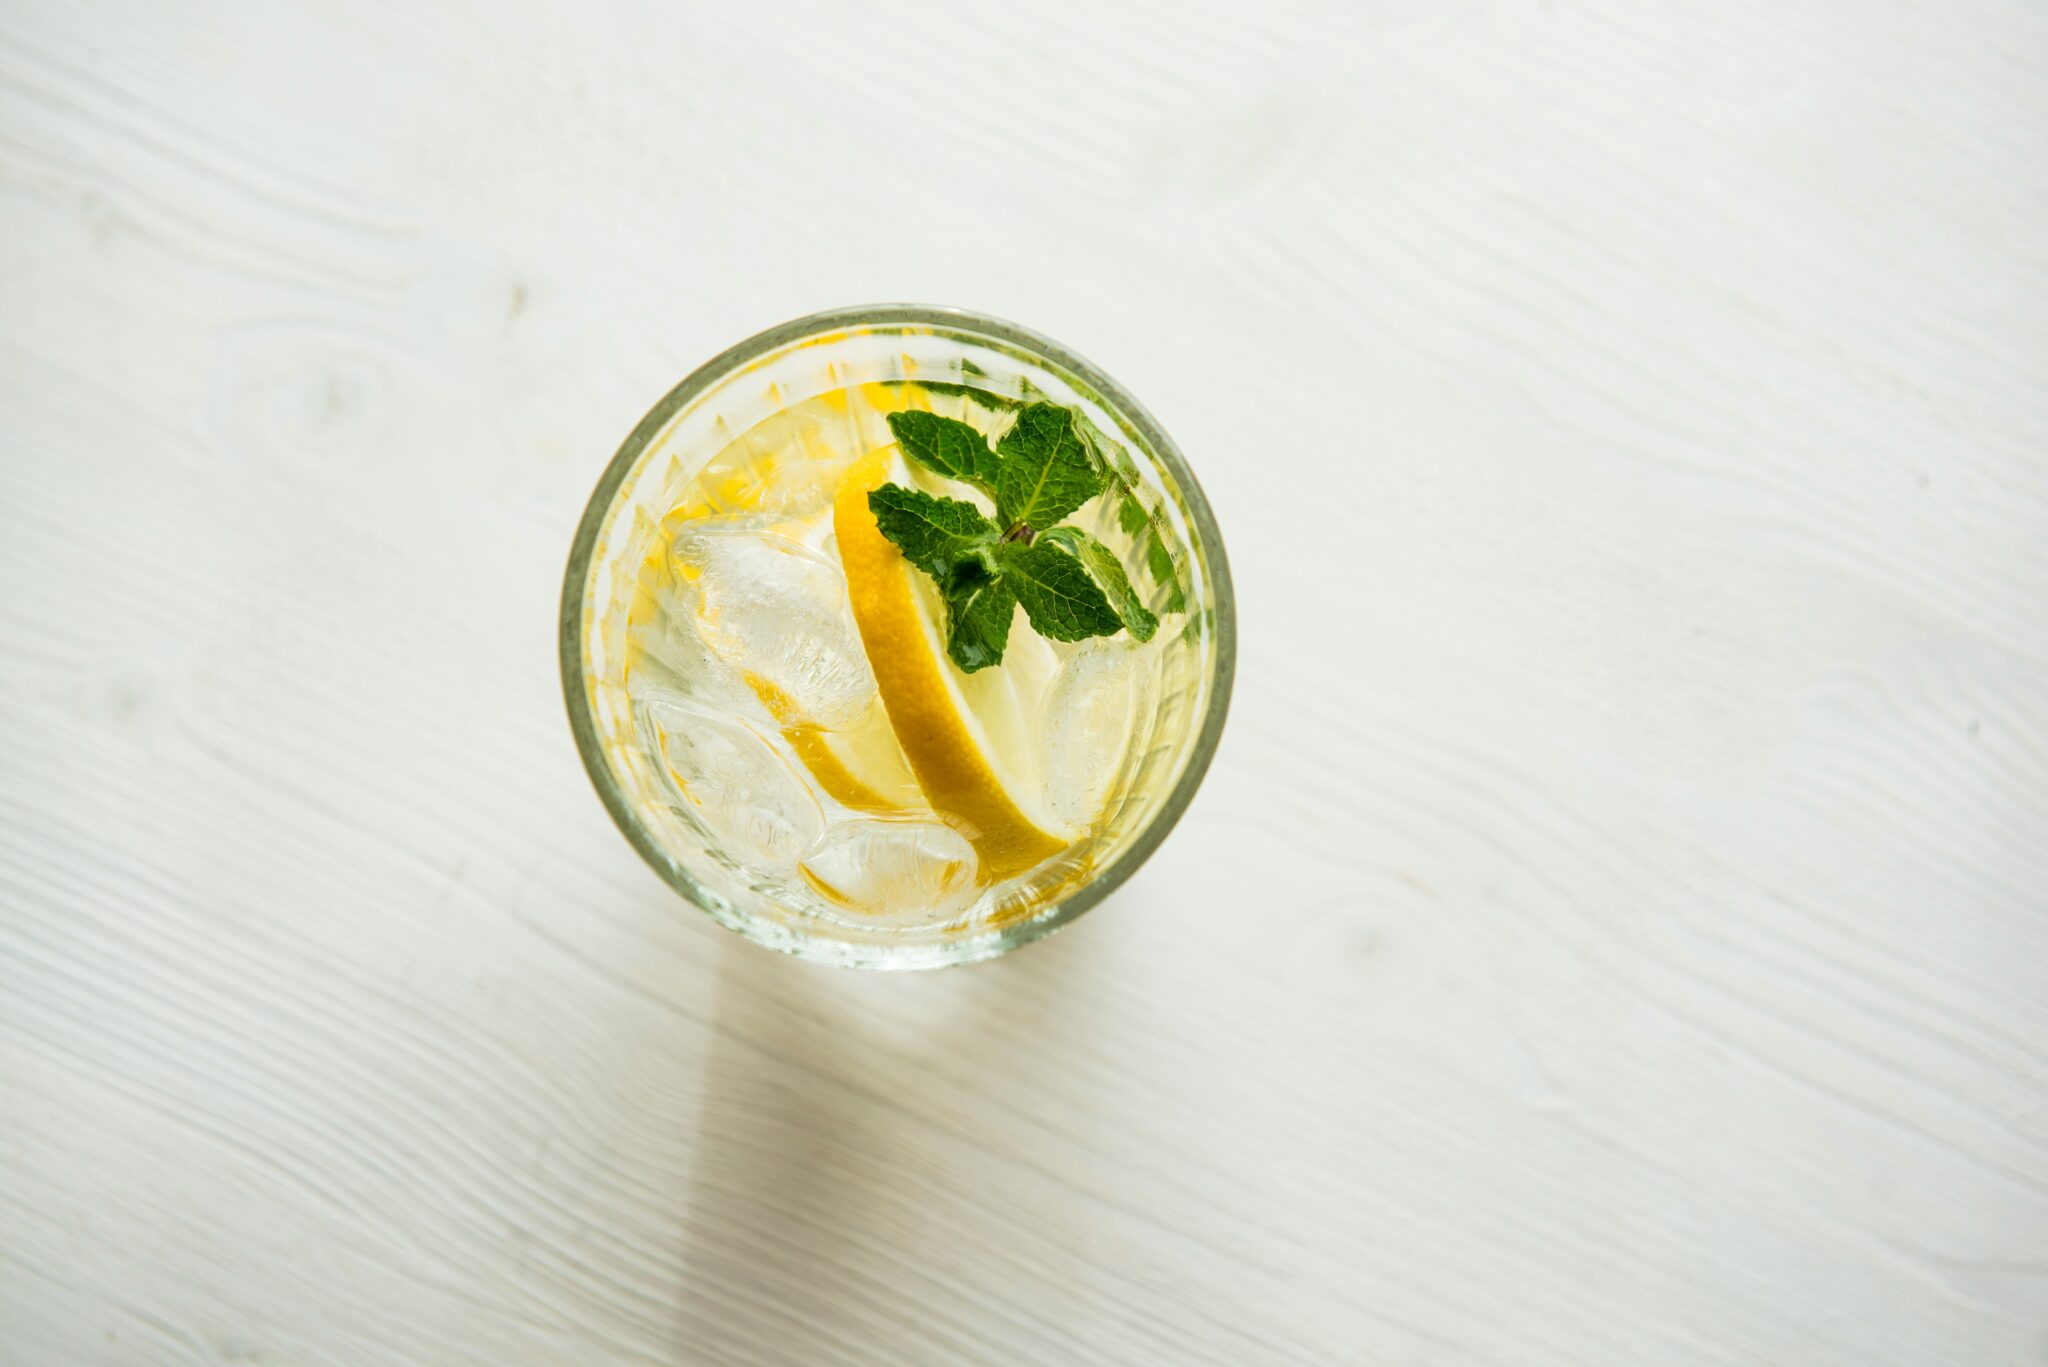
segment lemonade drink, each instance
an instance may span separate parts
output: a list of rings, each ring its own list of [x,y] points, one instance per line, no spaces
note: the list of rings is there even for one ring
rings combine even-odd
[[[592,775],[630,799],[637,835],[659,839],[658,867],[721,919],[776,947],[871,966],[913,966],[986,956],[1029,938],[1133,851],[1185,777],[1202,729],[1220,724],[1219,545],[1188,508],[1192,479],[1163,466],[1117,411],[1043,366],[925,329],[800,337],[758,395],[734,375],[684,443],[672,418],[645,447],[609,504],[611,584],[565,593],[583,692],[610,733]],[[1056,498],[1061,463],[1082,486]]]

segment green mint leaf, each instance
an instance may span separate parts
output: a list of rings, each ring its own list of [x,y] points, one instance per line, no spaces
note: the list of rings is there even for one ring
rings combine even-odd
[[[937,395],[962,398],[995,412],[1010,412],[1021,406],[1024,400],[963,383],[922,380],[891,380],[881,382],[886,385],[915,387]]]
[[[1115,633],[1124,626],[1099,587],[1074,555],[1055,545],[1018,542],[1001,542],[996,549],[996,560],[1003,582],[1010,587],[1038,633],[1054,640],[1073,641]]]
[[[1021,409],[1013,426],[1003,436],[996,447],[1001,458],[994,491],[999,516],[1007,528],[1022,523],[1035,529],[1051,527],[1103,491],[1104,481],[1075,425],[1075,415],[1069,408],[1038,401]]]
[[[1136,465],[1127,449],[1082,414],[1078,419],[1084,435],[1090,441],[1121,497],[1116,509],[1119,528],[1138,541],[1145,567],[1155,585],[1165,590],[1164,611],[1175,614],[1185,610],[1185,600],[1163,522],[1140,501],[1137,491],[1142,483]]]
[[[888,414],[887,423],[907,457],[945,477],[970,483],[993,495],[998,477],[999,460],[980,431],[967,423],[925,412],[911,411]]]
[[[995,413],[1008,413],[1022,406],[1027,400],[965,383],[906,379],[880,380],[884,386],[916,388],[934,395],[963,398]]]
[[[880,530],[913,564],[942,583],[966,562],[986,562],[999,531],[975,506],[965,501],[939,498],[918,490],[888,483],[870,492],[868,502]]]
[[[1162,606],[1164,611],[1171,613],[1184,612],[1186,604],[1185,595],[1176,572],[1172,555],[1167,547],[1163,533],[1155,522],[1145,546],[1145,561],[1147,570],[1155,583],[1166,590],[1166,597]]]
[[[993,412],[1004,413],[1011,412],[1022,406],[1024,400],[974,386],[962,384],[956,385],[933,386],[943,392],[954,393]]]
[[[945,591],[948,613],[948,655],[963,672],[971,673],[1001,663],[1017,605],[1014,592],[1004,577],[977,566],[962,566]]]
[[[1100,591],[1112,611],[1137,642],[1149,641],[1158,629],[1158,618],[1142,602],[1130,582],[1123,565],[1109,548],[1083,530],[1070,526],[1059,526],[1039,535],[1036,545],[1051,545],[1072,555]]]

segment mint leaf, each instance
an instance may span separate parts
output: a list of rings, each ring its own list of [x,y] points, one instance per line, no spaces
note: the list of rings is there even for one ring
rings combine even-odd
[[[1023,400],[963,383],[905,379],[881,381],[884,385],[916,387],[933,394],[962,398],[995,412],[1008,412],[1022,406]]]
[[[971,673],[1002,662],[1017,600],[1006,578],[979,567],[961,566],[946,591],[949,624],[947,653],[963,672]]]
[[[996,560],[1003,581],[1011,588],[1038,633],[1056,641],[1075,641],[1094,636],[1113,634],[1124,626],[1103,593],[1074,555],[1054,545],[1003,542],[996,547]]]
[[[1036,545],[1051,545],[1072,555],[1100,591],[1111,610],[1136,641],[1149,641],[1158,629],[1158,619],[1142,602],[1133,588],[1122,564],[1108,547],[1082,529],[1061,525],[1041,534]]]
[[[914,564],[943,583],[964,562],[985,562],[999,530],[972,504],[959,500],[938,498],[918,490],[891,484],[872,490],[867,500],[881,532]]]
[[[1035,528],[1051,527],[1101,492],[1105,484],[1076,426],[1074,412],[1062,406],[1038,401],[1021,408],[1015,423],[998,442],[1000,465],[996,475],[994,494],[999,515],[1006,528],[1022,524]]]
[[[1092,444],[1102,464],[1108,469],[1110,482],[1122,496],[1117,506],[1118,524],[1123,533],[1135,539],[1153,583],[1166,591],[1163,611],[1176,614],[1185,610],[1185,596],[1179,581],[1164,525],[1156,515],[1145,507],[1137,492],[1142,482],[1135,463],[1126,448],[1099,428],[1083,414],[1078,419],[1084,435]]]
[[[1172,556],[1166,545],[1163,533],[1155,522],[1152,527],[1144,549],[1146,567],[1154,582],[1167,590],[1167,596],[1162,608],[1171,614],[1185,611],[1185,595],[1176,573]]]
[[[945,477],[973,484],[993,495],[998,476],[999,460],[980,431],[967,423],[925,412],[911,411],[888,414],[887,423],[907,457]]]
[[[948,653],[964,672],[970,672],[1001,663],[1017,599],[999,572],[993,553],[998,530],[976,507],[963,501],[937,497],[891,483],[869,493],[869,506],[883,535],[938,584],[948,608]]]

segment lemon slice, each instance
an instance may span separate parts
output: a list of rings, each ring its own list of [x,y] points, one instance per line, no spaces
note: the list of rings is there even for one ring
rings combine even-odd
[[[969,837],[991,882],[1035,867],[1070,846],[1076,834],[1045,815],[1035,774],[1027,769],[1031,746],[1014,744],[984,722],[969,697],[970,689],[996,717],[1005,691],[1022,718],[1018,676],[1002,678],[1009,664],[966,677],[946,657],[935,596],[925,579],[880,532],[868,503],[868,494],[890,479],[892,447],[883,447],[858,460],[844,475],[834,502],[834,528],[857,625],[895,737],[930,806]],[[1012,633],[1014,649],[1029,633]]]
[[[924,798],[878,699],[853,726],[836,731],[789,722],[795,710],[786,695],[769,681],[749,672],[744,678],[782,729],[782,734],[800,760],[828,795],[853,810],[886,815],[927,810]]]

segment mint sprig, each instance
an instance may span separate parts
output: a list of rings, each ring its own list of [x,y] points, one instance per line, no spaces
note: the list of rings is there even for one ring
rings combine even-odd
[[[1033,628],[1051,640],[1076,641],[1126,630],[1139,642],[1151,639],[1160,623],[1138,595],[1116,554],[1083,529],[1060,523],[1103,492],[1110,481],[1071,410],[1055,403],[1027,403],[992,450],[978,428],[922,411],[890,414],[887,420],[905,457],[945,478],[970,485],[991,499],[997,514],[993,521],[974,504],[892,484],[873,490],[868,501],[882,533],[937,584],[948,607],[948,655],[966,673],[1000,664],[1016,607],[1021,604]]]

